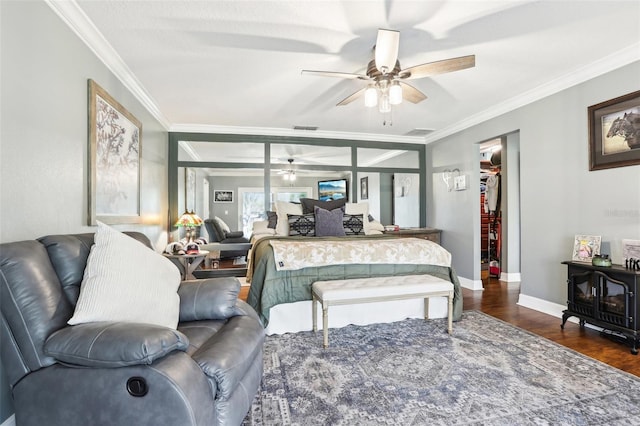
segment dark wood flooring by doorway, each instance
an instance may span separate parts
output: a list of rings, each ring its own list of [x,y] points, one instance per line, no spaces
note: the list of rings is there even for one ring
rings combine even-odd
[[[568,322],[563,330],[560,326],[562,319],[517,305],[519,294],[519,285],[502,282],[494,278],[483,279],[484,291],[474,291],[463,289],[463,302],[464,310],[478,310],[553,341],[576,351],[634,375],[640,376],[640,357],[630,353],[628,346],[612,341],[606,337],[602,337],[598,331],[586,327],[582,328],[576,323]]]
[[[463,289],[463,305],[465,310],[478,310],[553,341],[569,348],[619,369],[640,377],[640,356],[635,356],[631,354],[628,347],[622,344],[614,342],[600,335],[598,331],[587,328],[580,328],[578,324],[567,322],[564,330],[560,329],[561,319],[527,308],[517,305],[519,290],[519,285],[501,282],[494,278],[483,279],[484,291],[474,291]],[[241,289],[240,298],[246,300],[249,288],[246,286]]]

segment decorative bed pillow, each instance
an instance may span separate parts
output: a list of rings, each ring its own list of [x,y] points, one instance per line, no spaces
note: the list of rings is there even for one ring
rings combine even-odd
[[[267,227],[272,229],[276,229],[277,221],[277,213],[274,211],[267,211],[266,213],[267,215],[268,225]]]
[[[315,230],[316,236],[320,237],[325,236],[345,236],[345,231],[343,225],[343,216],[344,214],[342,208],[338,208],[333,210],[326,210],[317,206],[314,208],[315,214],[316,228]]]
[[[368,202],[361,202],[359,203],[349,203],[345,204],[345,214],[354,215],[362,215],[364,219],[364,217],[368,217],[369,213],[369,207]],[[370,235],[369,221],[363,221],[363,228],[366,235]]]
[[[343,214],[343,226],[345,235],[364,235],[363,215],[353,215]]]
[[[302,198],[300,199],[302,206],[303,214],[315,213],[314,209],[316,206],[329,211],[334,209],[343,207],[346,203],[346,198],[336,200],[326,201],[308,198]]]
[[[99,222],[93,245],[89,254],[74,314],[67,324],[73,325],[90,322],[109,321],[142,323],[158,325],[175,329],[178,322],[180,301],[177,291],[181,278],[178,269],[171,261],[139,242]]]
[[[315,236],[315,216],[312,212],[312,214],[294,215],[288,215],[289,229],[289,236]]]
[[[302,215],[302,206],[299,204],[290,203],[286,202],[276,202],[277,221],[276,230],[276,234],[279,235],[285,236],[289,235],[289,230],[288,215]]]

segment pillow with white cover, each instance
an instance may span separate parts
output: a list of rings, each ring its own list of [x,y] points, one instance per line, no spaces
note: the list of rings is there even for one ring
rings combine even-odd
[[[74,325],[84,323],[104,321],[146,323],[176,329],[178,322],[180,301],[177,292],[181,279],[178,269],[170,260],[134,239],[98,221],[98,229],[94,238],[95,243],[90,250],[74,314],[67,324]]]
[[[302,215],[302,205],[293,203],[283,202],[278,201],[276,204],[277,221],[276,228],[276,235],[289,236],[289,228],[288,215]]]
[[[350,215],[361,215],[365,218],[368,218],[369,212],[369,206],[368,202],[360,202],[358,203],[349,203],[345,204],[345,214]],[[370,227],[370,222],[367,220],[363,220],[363,226],[365,235],[370,235],[372,230]]]

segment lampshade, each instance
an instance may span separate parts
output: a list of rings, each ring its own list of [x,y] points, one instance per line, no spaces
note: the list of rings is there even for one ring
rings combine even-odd
[[[394,81],[389,90],[389,101],[391,105],[397,105],[401,103],[403,99],[403,95],[402,88],[399,83],[398,81]]]
[[[375,86],[373,85],[369,85],[369,87],[365,90],[364,99],[366,108],[367,107],[373,107],[377,105],[377,90]]]
[[[203,220],[196,214],[192,211],[193,212],[185,211],[175,224],[176,227],[185,227],[192,228],[203,224]]]

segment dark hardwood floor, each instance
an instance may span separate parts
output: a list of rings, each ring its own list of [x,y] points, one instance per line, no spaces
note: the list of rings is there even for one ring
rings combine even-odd
[[[598,331],[585,327],[581,328],[577,323],[567,322],[564,329],[560,329],[561,319],[527,308],[517,305],[519,290],[519,285],[501,282],[494,278],[483,279],[484,291],[474,291],[463,289],[463,302],[464,310],[478,310],[553,341],[576,351],[634,375],[640,376],[640,360],[639,356],[631,354],[628,346],[613,341],[600,335]]]
[[[517,305],[520,286],[499,281],[494,278],[483,280],[485,291],[474,291],[463,289],[463,302],[464,310],[478,310],[553,341],[576,351],[634,375],[640,376],[640,356],[633,356],[626,345],[614,342],[607,338],[601,336],[598,331],[587,328],[580,328],[577,323],[567,322],[563,331],[560,327],[561,319],[527,308]],[[239,297],[244,301],[247,297],[249,287],[244,285],[241,290]]]

